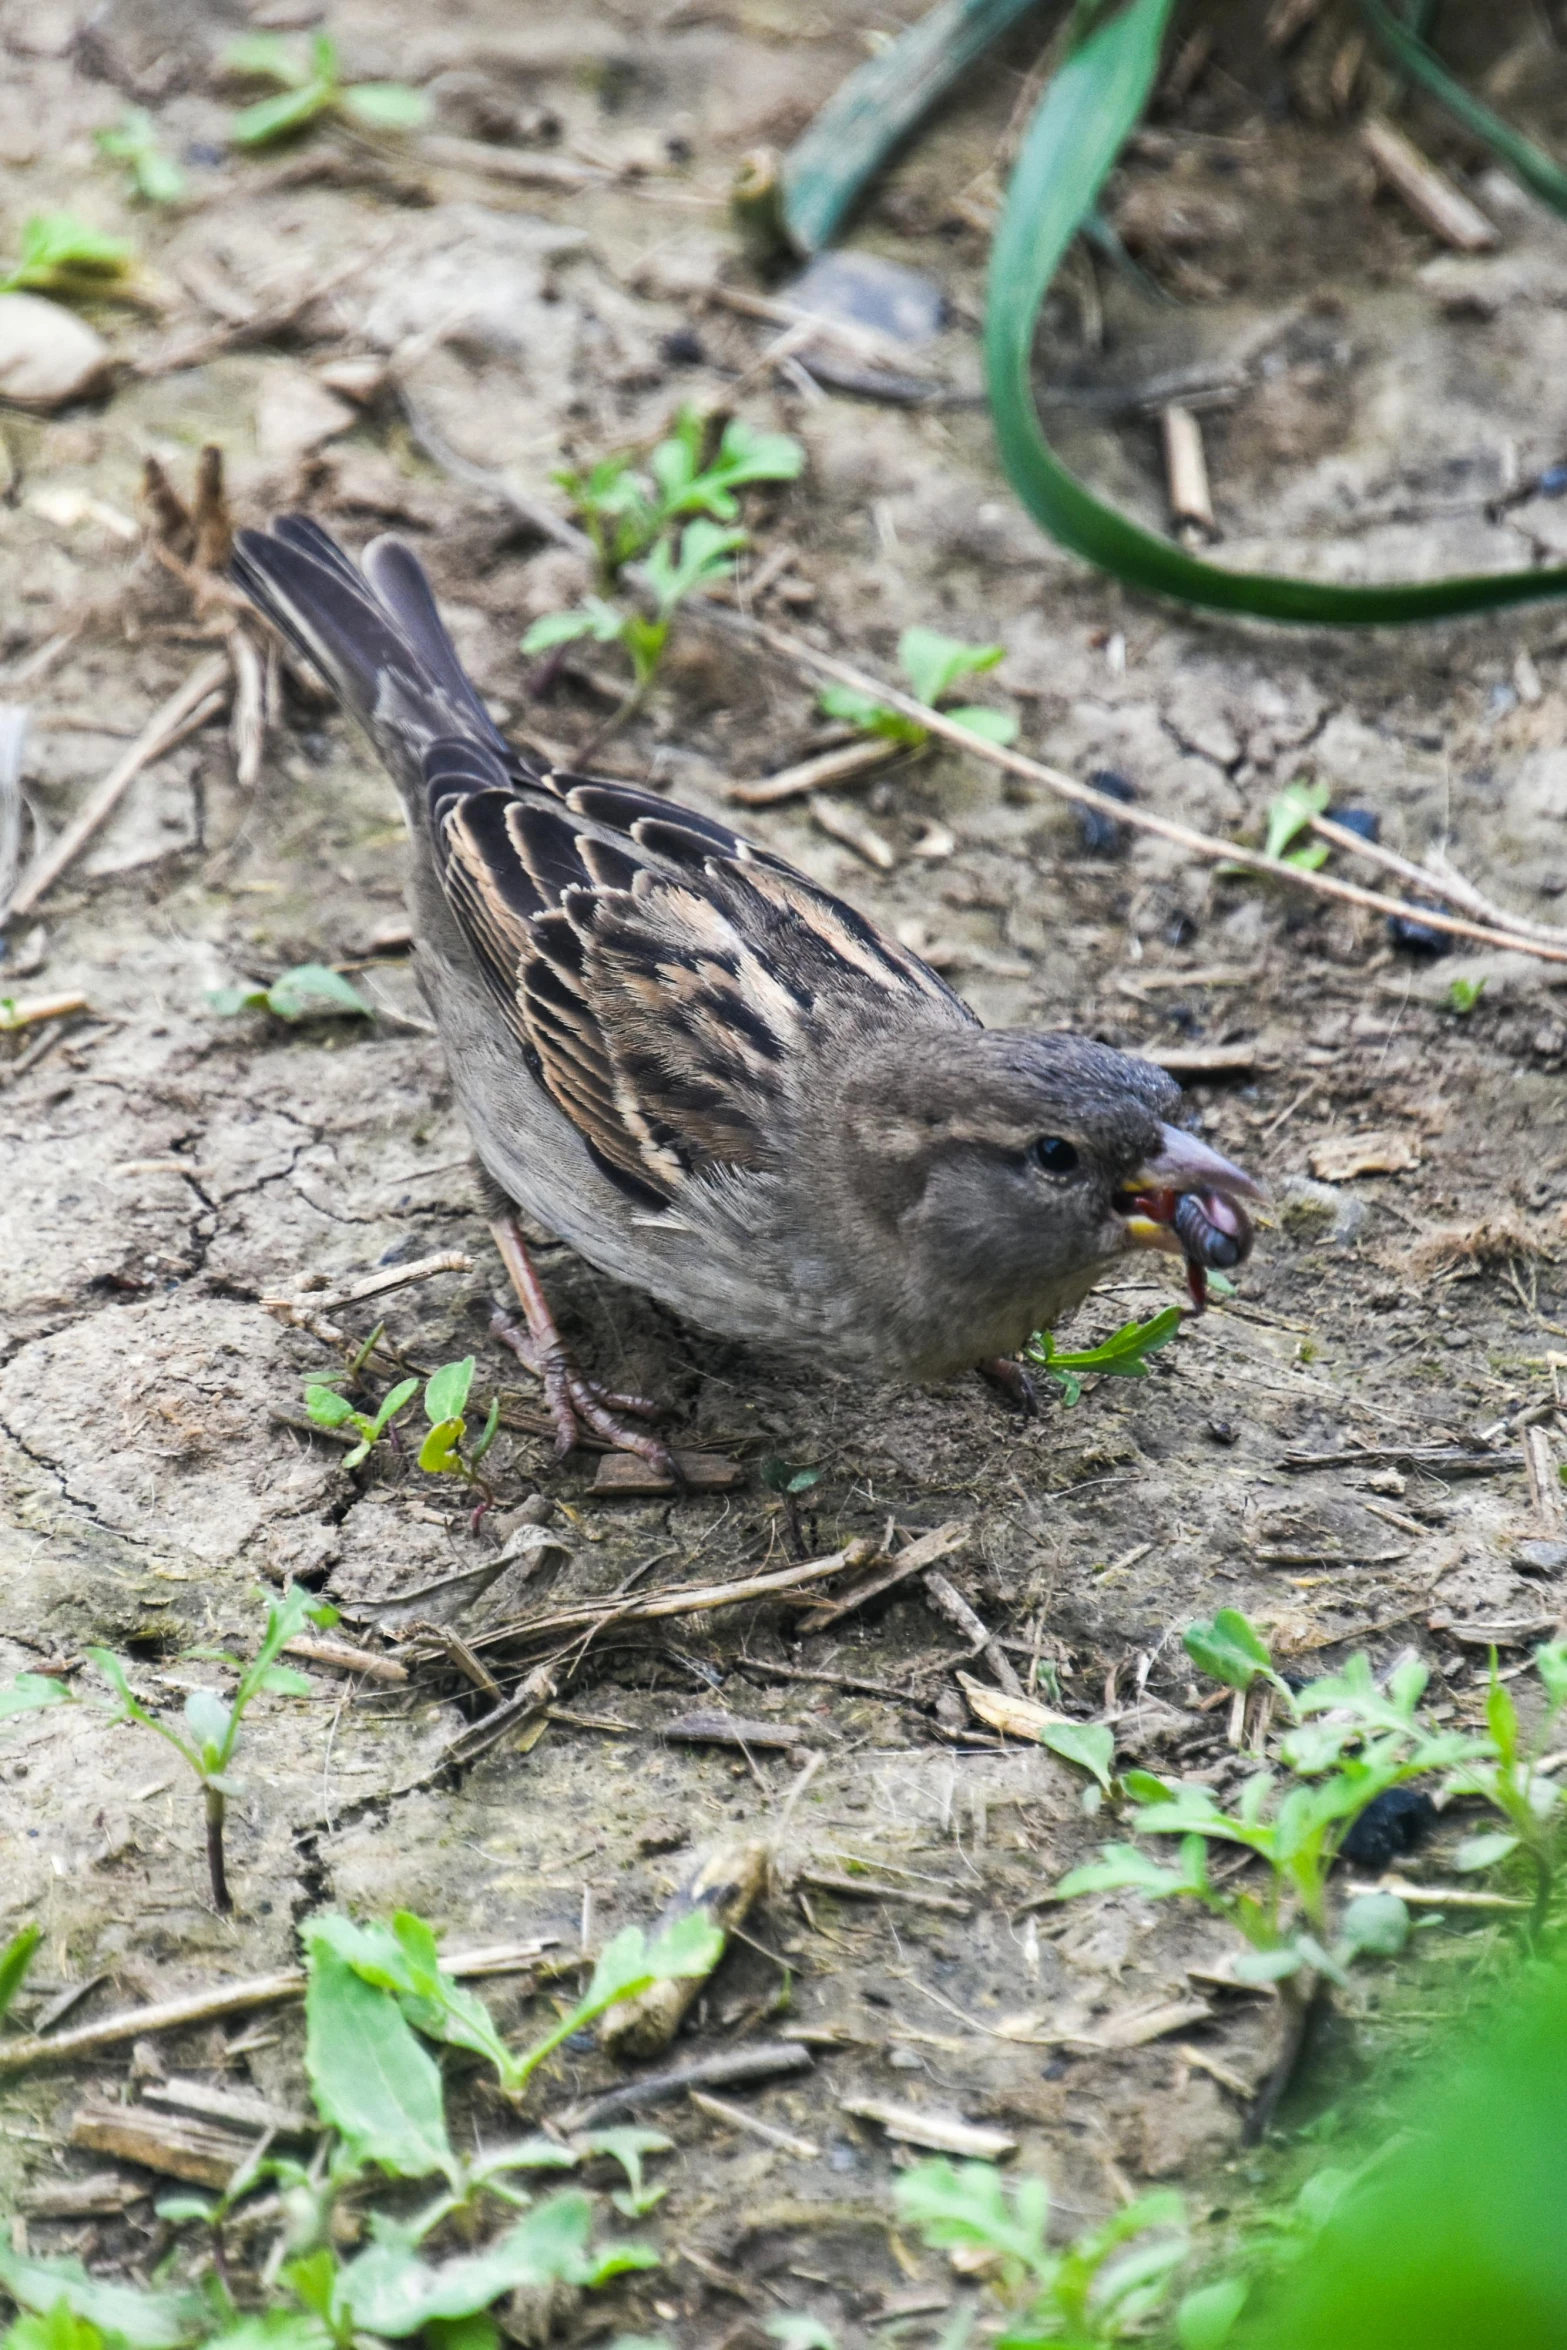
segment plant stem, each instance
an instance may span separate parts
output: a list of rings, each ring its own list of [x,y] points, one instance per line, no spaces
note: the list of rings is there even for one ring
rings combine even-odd
[[[1245,2121],[1241,2142],[1249,2147],[1259,2144],[1267,2133],[1305,2055],[1316,2026],[1329,2005],[1330,1991],[1326,1976],[1314,1972],[1306,1976],[1304,1989],[1301,1977],[1288,1977],[1277,1986],[1285,2019],[1284,2038],[1276,2061],[1257,2093]]]
[[[222,1793],[209,1785],[204,1788],[207,1857],[214,1904],[220,1915],[231,1914],[232,1906],[226,1878],[224,1846],[225,1799]]]

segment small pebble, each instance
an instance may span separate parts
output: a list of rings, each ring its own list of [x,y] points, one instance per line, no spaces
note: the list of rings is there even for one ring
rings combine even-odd
[[[1391,944],[1408,952],[1433,958],[1450,954],[1455,947],[1452,934],[1437,930],[1411,916],[1398,915],[1387,917],[1387,934]],[[1407,901],[1412,909],[1435,911],[1444,910],[1428,901],[1412,899]]]
[[[1348,1831],[1340,1848],[1342,1858],[1358,1867],[1380,1870],[1412,1851],[1433,1824],[1437,1815],[1429,1795],[1408,1785],[1391,1788],[1373,1799]]]
[[[1126,843],[1126,828],[1099,810],[1074,803],[1074,809],[1083,849],[1088,854],[1112,857],[1124,854]],[[1130,781],[1116,771],[1100,769],[1091,772],[1087,779],[1090,786],[1102,794],[1125,804],[1133,803],[1138,795]]]
[[[1223,1446],[1232,1446],[1237,1442],[1238,1432],[1229,1420],[1218,1417],[1208,1419],[1207,1432],[1213,1441]]]
[[[1514,1554],[1514,1563],[1519,1572],[1553,1575],[1561,1573],[1567,1566],[1567,1542],[1547,1539],[1530,1539],[1518,1542]]]
[[[705,347],[694,330],[688,327],[675,330],[664,336],[660,345],[661,356],[667,365],[684,367],[704,365],[706,361]]]
[[[1535,486],[1537,494],[1549,498],[1557,498],[1567,492],[1567,463],[1558,463],[1543,470],[1537,479]]]
[[[1381,820],[1377,812],[1361,808],[1330,806],[1325,813],[1328,820],[1372,843],[1380,841]]]

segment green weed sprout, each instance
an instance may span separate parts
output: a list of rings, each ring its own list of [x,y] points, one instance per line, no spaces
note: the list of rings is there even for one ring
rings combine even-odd
[[[130,107],[124,113],[117,124],[97,131],[94,142],[102,156],[125,165],[135,194],[148,204],[167,205],[180,201],[186,189],[183,171],[160,143],[152,116],[142,108]]]
[[[1049,1331],[1034,1334],[1024,1351],[1024,1361],[1060,1384],[1064,1407],[1071,1408],[1081,1400],[1083,1376],[1091,1374],[1129,1378],[1148,1377],[1148,1358],[1175,1338],[1185,1317],[1181,1308],[1170,1306],[1144,1322],[1129,1321],[1092,1349],[1058,1350]]]
[[[1480,1871],[1519,1853],[1531,1869],[1536,1884],[1531,1929],[1536,1936],[1546,1923],[1553,1895],[1559,1858],[1559,1816],[1563,1790],[1540,1767],[1555,1739],[1567,1701],[1567,1641],[1555,1640],[1535,1650],[1534,1663],[1545,1692],[1546,1706],[1531,1738],[1524,1739],[1514,1699],[1498,1676],[1496,1650],[1491,1651],[1486,1711],[1490,1750],[1482,1761],[1460,1767],[1449,1781],[1450,1793],[1481,1796],[1503,1815],[1507,1827],[1465,1838],[1454,1855],[1454,1866],[1463,1871]]]
[[[321,1017],[349,1015],[374,1018],[374,1009],[340,973],[325,965],[309,963],[290,968],[267,986],[231,987],[209,991],[208,1001],[214,1011],[227,1016],[244,1011],[263,1011],[289,1024]]]
[[[1005,657],[1005,646],[968,644],[915,625],[902,632],[897,655],[915,698],[935,709],[947,701],[966,677],[996,668]],[[929,731],[922,724],[852,688],[832,683],[823,688],[817,702],[823,713],[859,730],[918,750],[930,741]],[[947,708],[945,715],[982,739],[1004,747],[1015,741],[1019,726],[1014,714],[976,704]]]
[[[191,1652],[236,1668],[240,1677],[233,1698],[227,1701],[206,1688],[191,1691],[184,1702],[184,1735],[146,1708],[131,1689],[123,1661],[109,1649],[94,1646],[85,1652],[110,1689],[108,1698],[80,1698],[62,1682],[47,1676],[23,1674],[0,1692],[0,1718],[64,1704],[92,1703],[105,1709],[113,1722],[136,1721],[169,1743],[196,1776],[204,1797],[209,1875],[215,1908],[225,1915],[233,1909],[226,1878],[224,1835],[227,1799],[241,1789],[231,1770],[245,1712],[262,1690],[304,1696],[312,1691],[308,1676],[276,1662],[280,1652],[310,1624],[325,1628],[337,1622],[337,1611],[296,1585],[280,1599],[269,1599],[265,1627],[255,1655],[248,1664],[228,1652],[202,1649]]]
[[[135,248],[126,241],[106,236],[70,213],[32,215],[24,222],[19,258],[10,272],[0,276],[0,292],[25,291],[69,297],[90,297],[104,294],[129,275],[135,264]]]
[[[412,1377],[397,1384],[371,1415],[360,1411],[332,1386],[312,1381],[305,1389],[304,1404],[310,1420],[327,1429],[352,1429],[360,1441],[344,1456],[342,1466],[349,1470],[359,1466],[418,1391],[418,1380]]]
[[[1485,977],[1469,978],[1458,976],[1450,981],[1446,996],[1446,1008],[1458,1017],[1468,1017],[1477,1007],[1485,992],[1487,982]]]
[[[1343,1669],[1292,1694],[1255,1629],[1239,1611],[1223,1610],[1211,1621],[1190,1626],[1184,1642],[1194,1663],[1230,1687],[1246,1690],[1259,1678],[1268,1682],[1294,1719],[1279,1749],[1286,1777],[1264,1767],[1246,1780],[1234,1811],[1225,1811],[1205,1786],[1166,1781],[1144,1770],[1125,1773],[1121,1786],[1138,1805],[1129,1822],[1135,1834],[1179,1837],[1178,1866],[1164,1866],[1138,1844],[1106,1845],[1099,1861],[1069,1872],[1056,1890],[1065,1897],[1114,1888],[1137,1890],[1149,1898],[1189,1897],[1233,1925],[1249,1946],[1235,1964],[1243,1981],[1282,1983],[1310,1972],[1341,1984],[1357,1954],[1395,1955],[1409,1934],[1405,1903],[1390,1894],[1361,1895],[1347,1905],[1332,1938],[1328,1915],[1328,1880],[1344,1837],[1367,1806],[1388,1789],[1420,1775],[1454,1772],[1486,1751],[1486,1743],[1461,1732],[1433,1732],[1417,1715],[1429,1672],[1417,1659],[1400,1666],[1383,1694],[1362,1654]],[[1255,1853],[1269,1873],[1261,1894],[1212,1879],[1208,1863],[1212,1844],[1233,1844]]]
[[[937,2161],[919,2163],[901,2176],[895,2190],[898,2213],[933,2248],[989,2256],[994,2293],[1008,2314],[995,2350],[1095,2350],[1141,2333],[1166,2299],[1174,2272],[1189,2255],[1182,2198],[1168,2190],[1139,2198],[1059,2251],[1049,2246],[1050,2188],[1036,2176],[1006,2181],[990,2164]]]
[[[321,117],[336,115],[355,128],[372,132],[405,132],[420,128],[429,117],[429,102],[420,91],[396,82],[343,83],[336,44],[326,32],[315,33],[305,53],[275,33],[255,32],[232,42],[223,59],[230,71],[280,83],[278,94],[249,106],[235,117],[229,134],[237,147],[259,148],[298,134]]]
[[[445,1974],[431,1927],[406,1912],[390,1928],[329,1916],[312,1919],[306,1933],[306,2064],[313,2101],[327,2136],[310,2166],[260,2147],[216,2199],[183,2193],[163,2198],[157,2212],[168,2225],[203,2228],[213,2248],[202,2290],[169,2283],[166,2265],[154,2287],[120,2285],[87,2275],[78,2261],[22,2255],[0,2240],[0,2288],[26,2312],[5,2338],[3,2350],[266,2350],[347,2350],[367,2338],[468,2350],[499,2350],[501,2334],[487,2313],[504,2295],[562,2284],[589,2291],[626,2272],[658,2265],[652,2249],[634,2242],[593,2243],[594,2201],[580,2189],[557,2192],[537,2203],[516,2181],[530,2171],[563,2171],[598,2153],[618,2159],[629,2181],[624,2204],[646,2211],[659,2197],[643,2178],[642,2158],[670,2143],[652,2130],[609,2130],[566,2144],[538,2135],[461,2153],[449,2133],[440,2068],[424,2043],[430,2037],[511,2060],[482,2001]],[[264,2308],[242,2314],[227,2292],[221,2234],[235,2207],[264,2185],[275,2190],[282,2225],[263,2269]],[[610,1961],[628,1942],[623,1934],[599,1962],[613,1998],[658,1979],[659,1945],[628,1967]],[[421,2207],[388,2209],[373,2201],[387,2181],[439,2180],[438,2192]],[[345,2258],[335,2217],[345,2196],[370,2209],[362,2248]],[[426,2256],[428,2239],[453,2218],[460,2248],[443,2259]],[[502,2232],[483,2237],[481,2208],[498,2203],[506,2213]],[[673,1933],[664,1956],[685,1965],[696,1953],[675,1951]]]
[[[0,2022],[2,2022],[22,1987],[34,1956],[42,1940],[42,1929],[35,1924],[20,1929],[0,1951]]]
[[[1270,802],[1263,855],[1305,871],[1316,871],[1326,862],[1330,852],[1327,842],[1313,840],[1296,849],[1290,845],[1308,828],[1313,817],[1324,812],[1331,796],[1331,786],[1324,780],[1312,784],[1297,778]]]
[[[467,1424],[464,1415],[477,1364],[473,1356],[445,1365],[432,1375],[425,1388],[424,1407],[430,1426],[417,1458],[420,1468],[431,1474],[455,1476],[489,1496],[490,1488],[476,1472],[494,1442],[499,1423],[499,1397],[492,1403],[481,1432],[464,1453]]]
[[[726,422],[715,453],[704,459],[707,423],[694,408],[682,407],[669,437],[656,445],[643,468],[635,451],[618,452],[587,470],[558,471],[552,478],[567,491],[596,552],[600,590],[572,611],[541,615],[523,638],[521,650],[532,655],[581,639],[622,646],[632,666],[633,687],[628,709],[647,691],[662,661],[679,606],[702,587],[729,576],[735,556],[748,542],[735,492],[757,482],[794,480],[803,468],[803,448],[789,436],[761,432],[739,417]],[[653,610],[621,609],[607,600],[627,566],[638,561]]]

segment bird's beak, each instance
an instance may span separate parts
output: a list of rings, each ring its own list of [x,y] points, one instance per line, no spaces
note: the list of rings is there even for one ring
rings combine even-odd
[[[1241,1201],[1266,1202],[1268,1194],[1259,1182],[1190,1133],[1166,1124],[1161,1127],[1161,1151],[1128,1179],[1116,1199],[1130,1244],[1181,1255],[1187,1260],[1193,1295],[1200,1309],[1205,1295],[1205,1271],[1211,1266],[1238,1265],[1251,1250],[1252,1228]]]

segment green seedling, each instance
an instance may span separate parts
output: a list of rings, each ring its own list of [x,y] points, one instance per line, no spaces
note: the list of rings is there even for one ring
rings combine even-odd
[[[1137,2199],[1061,2250],[1049,2244],[1050,2190],[1042,2178],[1020,2177],[1008,2182],[991,2164],[938,2161],[920,2163],[901,2176],[895,2189],[898,2214],[930,2246],[984,2260],[992,2292],[1007,2314],[995,2350],[1095,2350],[1142,2333],[1167,2297],[1174,2273],[1190,2251],[1181,2197],[1165,2191]]]
[[[1485,992],[1487,982],[1484,976],[1474,979],[1460,977],[1452,978],[1447,989],[1446,1002],[1447,1009],[1459,1017],[1466,1017],[1473,1013]]]
[[[1496,1652],[1492,1649],[1486,1711],[1490,1751],[1480,1762],[1459,1767],[1448,1784],[1450,1793],[1480,1796],[1502,1814],[1507,1826],[1501,1830],[1482,1832],[1463,1840],[1453,1858],[1458,1869],[1477,1872],[1519,1854],[1534,1876],[1534,1905],[1530,1929],[1538,1935],[1549,1915],[1560,1857],[1560,1818],[1563,1791],[1542,1765],[1554,1743],[1567,1702],[1567,1641],[1555,1640],[1535,1650],[1534,1662],[1547,1702],[1531,1736],[1525,1737],[1511,1693],[1498,1676]]]
[[[159,141],[153,118],[142,108],[128,108],[115,125],[97,131],[94,142],[102,156],[125,165],[135,194],[148,204],[167,205],[180,201],[186,189],[183,171]]]
[[[306,1386],[304,1400],[307,1415],[319,1426],[330,1429],[352,1429],[360,1440],[343,1458],[344,1469],[358,1468],[417,1393],[419,1381],[411,1377],[395,1386],[371,1415],[354,1408],[333,1386],[313,1382]]]
[[[515,2181],[525,2172],[569,2169],[596,2152],[618,2159],[628,2175],[627,2202],[646,2210],[658,2197],[642,2176],[642,2157],[670,2143],[651,2130],[608,2131],[567,2146],[539,2135],[460,2154],[449,2132],[440,2069],[403,2010],[410,2009],[428,2036],[448,2009],[473,2027],[434,2033],[467,2047],[503,2046],[483,2002],[444,1975],[431,1929],[420,1919],[401,1917],[395,1931],[328,1916],[312,1920],[307,1934],[306,2068],[323,2137],[309,2165],[259,2147],[217,2198],[177,2194],[161,2200],[158,2214],[170,2228],[196,2227],[204,2289],[170,2284],[167,2260],[154,2287],[117,2285],[86,2274],[78,2261],[21,2255],[0,2239],[0,2288],[26,2313],[5,2337],[4,2350],[348,2350],[359,2342],[420,2340],[432,2350],[499,2350],[501,2334],[487,2312],[507,2294],[594,2289],[627,2272],[657,2265],[652,2249],[636,2243],[593,2243],[594,2200],[581,2190],[558,2191],[537,2204]],[[228,2294],[222,2230],[237,2208],[262,2187],[273,2190],[279,2226],[261,2273],[265,2305],[241,2313]],[[380,2200],[387,2182],[439,2179],[436,2197],[410,2212],[404,2193],[393,2209]],[[426,2255],[428,2240],[450,2220],[460,2249],[441,2259]],[[505,2215],[501,2232],[485,2234],[483,2213],[497,2203]],[[408,1992],[376,1960],[383,1949],[393,1953],[391,1973],[417,1985]],[[346,2259],[338,2248],[346,2239],[362,2246]],[[354,2222],[340,2208],[351,2198]]]
[[[1297,778],[1270,803],[1263,855],[1305,871],[1318,870],[1330,855],[1327,842],[1311,841],[1296,849],[1290,845],[1310,826],[1312,818],[1326,810],[1332,792],[1328,781],[1312,783]]]
[[[967,644],[915,625],[902,632],[897,656],[915,698],[934,709],[943,706],[966,678],[996,668],[1005,657],[1005,646]],[[863,732],[920,750],[931,738],[926,726],[852,688],[832,683],[820,691],[819,706],[824,713]],[[966,705],[945,709],[945,715],[982,739],[1005,747],[1015,741],[1019,724],[1012,713],[982,706]]]
[[[373,132],[405,132],[421,128],[429,116],[429,102],[420,91],[396,82],[344,83],[337,48],[327,32],[316,33],[305,51],[274,33],[256,32],[234,41],[225,52],[224,63],[233,72],[281,84],[278,94],[249,106],[235,117],[229,133],[235,145],[255,149],[298,135],[319,119],[334,115],[357,129]]]
[[[18,1931],[0,1952],[0,2022],[4,2019],[22,1987],[34,1956],[42,1939],[42,1929],[36,1925],[29,1925]]]
[[[656,445],[643,468],[635,451],[619,452],[586,471],[564,470],[553,477],[567,493],[596,550],[600,589],[574,610],[541,615],[521,641],[524,653],[542,653],[581,639],[622,646],[632,666],[633,684],[627,711],[645,694],[661,665],[680,606],[703,587],[728,577],[749,536],[739,523],[738,489],[760,482],[793,480],[803,468],[803,449],[789,436],[760,432],[739,417],[727,421],[714,454],[704,456],[709,426],[694,408],[684,407],[669,437]],[[620,607],[608,601],[627,566],[638,562],[650,610]]]
[[[374,1009],[342,974],[323,964],[310,963],[290,968],[267,986],[232,987],[209,991],[208,1002],[219,1014],[232,1015],[244,1011],[262,1011],[289,1024],[321,1017],[349,1015],[374,1018]]]
[[[762,1461],[759,1468],[760,1479],[767,1488],[780,1496],[791,1546],[797,1558],[803,1559],[806,1554],[800,1515],[800,1497],[819,1483],[823,1473],[820,1468],[793,1469],[778,1456],[769,1456]]]
[[[1148,1377],[1148,1358],[1169,1343],[1177,1334],[1185,1318],[1182,1308],[1168,1307],[1141,1324],[1130,1320],[1097,1346],[1080,1350],[1058,1350],[1049,1331],[1037,1332],[1024,1350],[1024,1361],[1032,1368],[1041,1370],[1060,1385],[1063,1404],[1069,1409],[1081,1400],[1083,1377],[1090,1374],[1127,1378]]]
[[[0,276],[0,292],[27,291],[69,297],[94,297],[110,291],[130,274],[135,262],[135,250],[128,242],[106,236],[72,214],[33,214],[24,223],[19,259],[9,273]]]
[[[394,1995],[408,2021],[426,2035],[478,2053],[494,2066],[504,2095],[519,2097],[537,2069],[571,2036],[599,2019],[609,2008],[666,1980],[706,1975],[725,1947],[723,1935],[702,1912],[692,1911],[650,1942],[639,1927],[627,1927],[604,1948],[584,1998],[547,2034],[519,2057],[506,2048],[483,2002],[441,1970],[431,1930],[410,1913],[398,1913],[391,1926],[358,1926],[339,1918],[311,1921],[311,1946],[326,1945],[364,1981]]]
[[[494,1442],[499,1423],[500,1404],[498,1396],[492,1403],[482,1429],[465,1454],[463,1447],[468,1427],[464,1416],[477,1361],[471,1356],[437,1369],[425,1386],[424,1407],[430,1427],[417,1456],[420,1468],[431,1474],[454,1476],[490,1497],[490,1488],[476,1472]]]
[[[184,1703],[184,1732],[175,1730],[146,1707],[131,1689],[123,1661],[108,1648],[92,1647],[85,1652],[108,1687],[108,1696],[80,1697],[63,1682],[47,1676],[23,1674],[0,1692],[0,1718],[64,1704],[91,1703],[107,1711],[113,1722],[137,1722],[170,1744],[195,1775],[202,1789],[206,1819],[206,1848],[214,1906],[225,1915],[233,1908],[226,1879],[224,1836],[227,1799],[241,1790],[231,1770],[244,1716],[254,1699],[264,1691],[307,1697],[312,1685],[306,1675],[276,1662],[281,1651],[309,1625],[326,1628],[337,1621],[336,1611],[296,1585],[280,1599],[269,1599],[265,1627],[254,1658],[248,1663],[226,1651],[196,1650],[191,1653],[233,1667],[241,1676],[231,1701],[208,1689],[191,1690]]]

